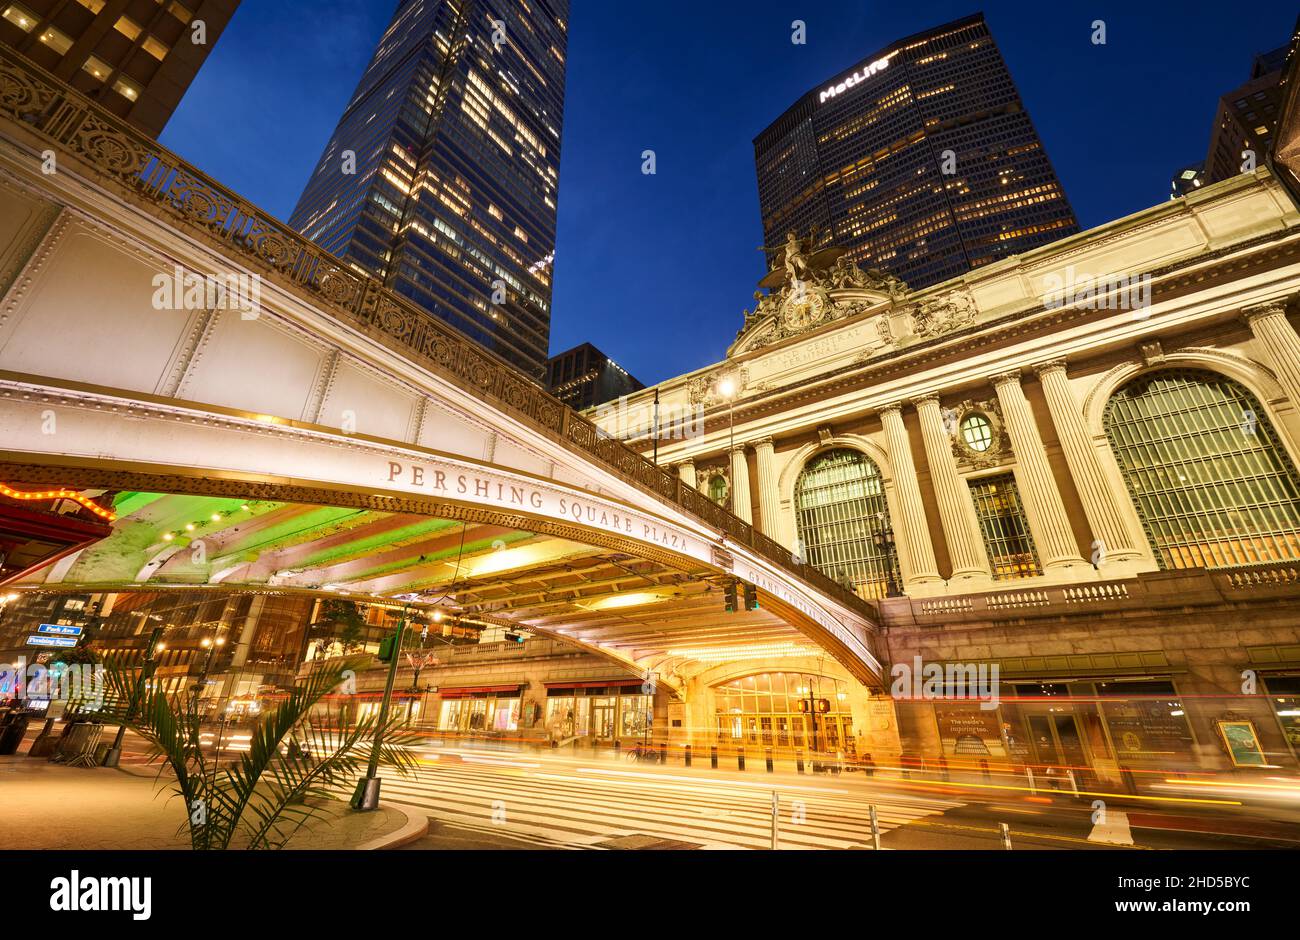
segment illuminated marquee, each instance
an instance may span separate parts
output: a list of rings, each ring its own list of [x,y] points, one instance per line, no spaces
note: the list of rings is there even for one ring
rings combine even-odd
[[[828,100],[849,90],[867,79],[875,76],[889,66],[888,56],[874,61],[869,65],[856,71],[842,81],[822,91],[819,98],[820,103],[824,103]]]

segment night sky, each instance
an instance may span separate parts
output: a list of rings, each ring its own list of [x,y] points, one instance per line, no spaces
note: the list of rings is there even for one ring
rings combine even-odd
[[[979,10],[973,2],[880,3],[844,0],[572,0],[551,351],[590,340],[647,384],[722,359],[765,265],[751,140],[801,94],[894,40]],[[1173,171],[1205,157],[1217,98],[1246,81],[1253,56],[1285,44],[1297,15],[1295,0],[1256,0],[1236,5],[1219,2],[991,2],[982,9],[1084,229],[1166,200]],[[161,138],[162,143],[280,219],[287,218],[395,7],[395,0],[245,0]],[[807,45],[791,44],[791,21],[807,23]],[[1093,46],[1091,22],[1105,20],[1108,44]],[[658,174],[642,175],[641,153],[656,151]]]

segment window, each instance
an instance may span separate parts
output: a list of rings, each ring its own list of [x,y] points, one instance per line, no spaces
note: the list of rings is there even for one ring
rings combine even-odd
[[[719,505],[724,505],[728,495],[728,487],[726,479],[720,474],[715,474],[708,480],[708,494],[709,498]]]
[[[93,13],[97,14],[101,12],[105,4],[105,0],[77,0],[78,3],[89,10]]]
[[[141,92],[140,87],[133,82],[122,76],[120,76],[114,80],[113,89],[119,94],[131,101],[137,101]]]
[[[72,47],[72,40],[62,32],[53,27],[48,27],[40,36],[41,41],[59,54],[64,54]]]
[[[83,65],[83,70],[89,73],[101,82],[107,79],[112,70],[105,62],[92,55],[87,60]]]
[[[1005,473],[970,482],[970,488],[986,550],[988,554],[994,579],[1003,580],[1035,576],[1042,572],[1013,474]]]
[[[30,32],[35,27],[38,18],[29,10],[17,4],[10,4],[5,7],[0,15],[7,20],[26,32]]]
[[[151,35],[146,37],[142,44],[142,48],[151,55],[160,61],[165,58],[170,48]]]
[[[991,423],[983,414],[973,413],[963,419],[960,430],[964,441],[973,451],[982,452],[988,450],[992,443],[992,432]]]
[[[1300,558],[1300,479],[1261,405],[1242,385],[1224,376],[1201,370],[1163,370],[1136,378],[1116,392],[1106,406],[1103,423],[1129,492],[1160,566],[1165,569],[1246,565]]]
[[[898,585],[896,551],[891,539],[882,538],[890,527],[882,480],[878,467],[861,452],[841,449],[827,452],[809,461],[795,485],[797,535],[808,562],[829,577],[864,597],[884,597],[889,587]]]
[[[133,41],[139,36],[142,30],[141,27],[127,16],[121,16],[114,25],[115,30],[121,33]]]

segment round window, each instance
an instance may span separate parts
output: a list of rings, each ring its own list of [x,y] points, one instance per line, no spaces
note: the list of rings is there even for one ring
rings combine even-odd
[[[972,413],[964,418],[961,423],[960,428],[963,440],[970,449],[977,452],[983,452],[989,449],[992,443],[992,427],[987,417],[979,413]]]

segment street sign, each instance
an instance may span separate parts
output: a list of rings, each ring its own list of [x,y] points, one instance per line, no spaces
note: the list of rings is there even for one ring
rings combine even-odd
[[[72,637],[79,637],[82,633],[83,628],[78,626],[55,624],[40,624],[38,628],[38,633]]]
[[[69,648],[77,646],[78,639],[74,637],[58,637],[38,635],[29,635],[27,639],[27,645],[36,646]]]

